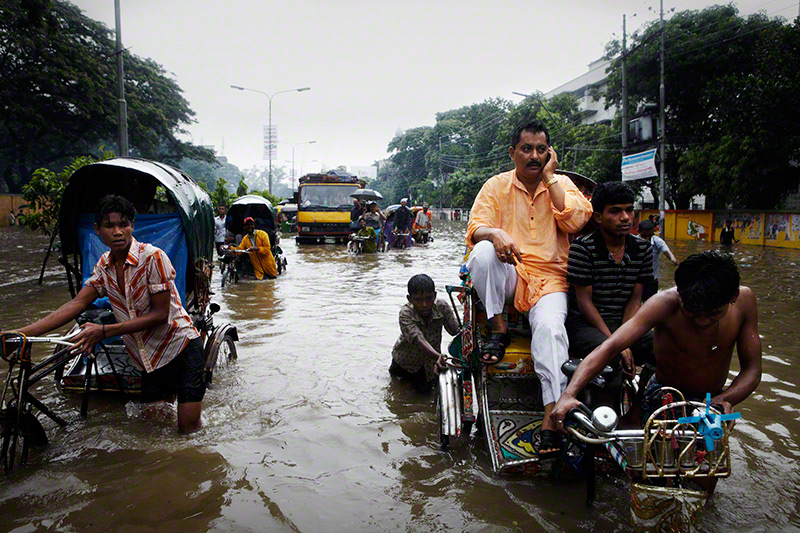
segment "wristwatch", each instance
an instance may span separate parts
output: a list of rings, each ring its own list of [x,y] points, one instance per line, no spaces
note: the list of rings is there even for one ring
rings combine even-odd
[[[547,181],[544,181],[546,187],[549,189],[551,185],[552,185],[558,181],[556,177],[554,176],[551,180]]]

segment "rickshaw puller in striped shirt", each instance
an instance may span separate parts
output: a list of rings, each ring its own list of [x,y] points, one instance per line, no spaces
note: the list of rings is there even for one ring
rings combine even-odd
[[[203,344],[188,314],[181,304],[174,281],[176,273],[166,253],[150,244],[140,243],[133,238],[135,210],[132,204],[123,197],[111,195],[101,198],[95,218],[95,232],[109,249],[96,264],[92,275],[74,298],[46,317],[18,331],[29,336],[38,336],[71,322],[98,298],[108,295],[117,323],[104,325],[87,322],[73,339],[75,353],[89,354],[94,346],[105,338],[121,336],[132,359],[144,372],[142,383],[142,402],[147,403],[164,400],[173,401],[176,395],[178,400],[178,428],[183,434],[195,431],[201,427],[201,403],[205,390]]]

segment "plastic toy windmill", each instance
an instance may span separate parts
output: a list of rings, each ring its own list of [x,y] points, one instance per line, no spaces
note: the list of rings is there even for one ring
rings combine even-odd
[[[676,421],[680,424],[699,423],[698,431],[700,435],[704,437],[707,452],[715,449],[714,441],[721,439],[724,435],[724,431],[722,427],[722,422],[741,418],[741,413],[733,413],[725,415],[720,415],[711,411],[710,406],[711,395],[707,392],[706,399],[706,409],[705,414],[701,414],[697,416],[685,417],[681,417]]]

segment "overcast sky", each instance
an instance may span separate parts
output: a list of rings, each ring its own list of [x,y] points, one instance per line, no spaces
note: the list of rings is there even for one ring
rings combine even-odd
[[[659,0],[564,0],[556,1],[320,0],[316,1],[226,0],[121,0],[123,45],[139,56],[152,58],[174,76],[196,114],[197,122],[188,127],[195,144],[210,145],[242,169],[262,162],[262,127],[268,123],[268,98],[262,94],[233,90],[232,84],[272,93],[308,86],[310,91],[279,94],[273,98],[272,119],[281,142],[273,166],[290,166],[293,144],[314,140],[316,144],[295,146],[296,166],[306,172],[343,165],[369,165],[388,156],[385,149],[397,130],[435,124],[435,113],[499,97],[520,101],[512,92],[548,91],[586,72],[588,63],[599,58],[613,34],[621,35],[623,13],[628,15],[628,34],[658,17]],[[798,0],[736,0],[741,15],[760,11],[790,19],[798,15]],[[114,0],[73,0],[88,16],[114,28]],[[665,10],[699,9],[715,3],[696,0],[665,0]]]

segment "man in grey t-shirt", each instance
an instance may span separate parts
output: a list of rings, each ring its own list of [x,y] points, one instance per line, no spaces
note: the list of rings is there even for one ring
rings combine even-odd
[[[662,253],[669,258],[673,265],[677,266],[678,262],[676,258],[669,248],[665,241],[659,237],[654,235],[654,225],[652,221],[648,220],[644,220],[639,223],[639,237],[650,242],[653,250],[653,282],[645,284],[642,296],[642,303],[658,292],[659,266],[659,259]]]

